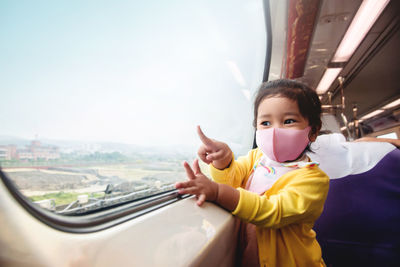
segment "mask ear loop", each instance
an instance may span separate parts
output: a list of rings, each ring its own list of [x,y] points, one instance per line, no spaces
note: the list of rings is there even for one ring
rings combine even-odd
[[[313,142],[315,141],[317,137],[317,135],[318,129],[317,131],[316,126],[312,126],[310,131],[308,135],[308,138],[310,142],[309,142],[308,146]],[[312,140],[313,138],[313,141]]]
[[[316,139],[316,131],[315,126],[312,126],[310,131],[308,135],[308,139],[309,141],[306,147],[302,153],[302,155],[305,154],[306,151],[313,152],[311,149],[311,145]],[[314,141],[311,141],[311,139],[314,139]]]

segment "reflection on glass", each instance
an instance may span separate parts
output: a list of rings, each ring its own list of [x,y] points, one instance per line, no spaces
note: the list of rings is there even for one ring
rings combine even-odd
[[[200,141],[196,135],[195,125],[201,125],[206,134],[229,144],[237,156],[247,151],[252,142],[252,97],[261,81],[265,54],[265,34],[262,1],[182,1],[100,1],[92,2],[70,1],[27,1],[22,4],[11,0],[0,2],[0,80],[2,81],[0,115],[0,163],[4,172],[13,180],[22,193],[43,207],[59,213],[69,214],[171,190],[176,181],[186,179],[181,161],[194,159]]]

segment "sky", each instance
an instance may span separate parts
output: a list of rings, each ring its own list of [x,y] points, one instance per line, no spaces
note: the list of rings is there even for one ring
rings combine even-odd
[[[1,135],[15,136],[32,139],[36,136],[40,138],[68,140],[107,141],[135,144],[185,144],[198,142],[195,125],[200,125],[211,137],[235,144],[241,144],[251,136],[252,108],[252,96],[261,82],[265,57],[265,31],[261,0],[198,1],[192,0],[148,1],[0,1],[0,86],[1,98],[0,111]]]

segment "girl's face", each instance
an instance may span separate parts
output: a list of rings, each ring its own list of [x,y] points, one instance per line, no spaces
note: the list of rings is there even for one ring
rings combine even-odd
[[[257,125],[257,130],[267,129],[268,128],[286,128],[302,130],[310,125],[308,119],[303,117],[300,112],[298,106],[297,102],[290,99],[283,97],[278,96],[266,98],[262,100],[258,108]]]

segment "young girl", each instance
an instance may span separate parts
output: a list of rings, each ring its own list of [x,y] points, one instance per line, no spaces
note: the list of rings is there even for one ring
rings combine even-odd
[[[193,170],[186,161],[184,165],[189,181],[177,183],[176,187],[181,194],[195,194],[198,199],[197,204],[201,205],[205,200],[217,203],[248,224],[242,225],[241,234],[242,266],[324,266],[319,245],[316,239],[316,235],[312,228],[316,219],[320,216],[328,192],[329,182],[327,175],[318,168],[318,163],[311,162],[305,152],[309,150],[309,143],[315,141],[321,126],[321,106],[318,96],[313,90],[302,84],[291,80],[278,80],[262,84],[255,99],[253,124],[256,129],[256,141],[258,148],[252,150],[245,156],[235,160],[232,152],[226,144],[209,138],[198,128],[198,133],[203,143],[198,152],[199,157],[209,165],[214,182],[201,173],[197,159],[193,164]]]

